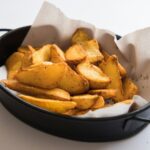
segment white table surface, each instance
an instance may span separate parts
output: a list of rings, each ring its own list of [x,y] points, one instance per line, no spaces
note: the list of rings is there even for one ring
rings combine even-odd
[[[37,130],[23,123],[17,119],[12,115],[0,104],[0,150],[61,150],[112,150],[150,150],[150,125],[137,135],[131,138],[124,140],[115,142],[101,143],[91,143],[79,142],[68,140],[50,135]],[[61,9],[68,16],[72,18],[79,19],[92,23],[99,27],[111,30],[118,34],[123,35],[138,29],[150,26],[150,1],[148,0],[110,0],[48,0]],[[44,0],[0,0],[0,28],[4,27],[11,28],[16,28],[22,26],[28,25],[32,23],[43,1]]]

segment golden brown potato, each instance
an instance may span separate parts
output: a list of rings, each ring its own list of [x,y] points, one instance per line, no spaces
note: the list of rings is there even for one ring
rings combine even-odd
[[[58,63],[54,64],[50,62],[42,62],[44,63],[34,65],[27,68],[17,73],[16,78],[19,82],[29,85],[41,88],[50,89],[57,88],[60,81],[59,81],[67,67],[66,63]]]
[[[11,55],[10,55],[6,62],[6,65],[5,63],[8,72],[7,77],[9,79],[13,79],[17,73],[21,68],[22,64],[22,60],[24,56],[24,54],[19,52],[15,52]]]
[[[22,83],[37,87],[48,89],[59,88],[63,89],[67,91],[72,94],[78,94],[83,93],[88,90],[89,86],[89,84],[87,80],[83,77],[79,75],[74,71],[65,63],[64,62],[58,63],[43,62],[43,63],[35,65],[33,65],[21,71],[16,75],[16,79]]]
[[[118,61],[118,66],[121,77],[125,77],[127,74],[126,70]]]
[[[69,110],[72,109],[74,109],[76,107],[76,103],[71,101],[62,101],[50,99],[46,99],[34,97],[25,95],[20,95],[22,94],[18,95],[20,98],[27,102],[37,106],[43,109],[45,109],[49,111],[60,113],[64,113]]]
[[[131,98],[138,93],[138,88],[131,79],[127,78],[126,78],[123,83],[124,95],[124,99],[130,99]]]
[[[87,93],[92,94],[96,94],[101,96],[105,99],[107,99],[112,98],[116,96],[116,90],[114,89],[99,89],[95,90],[91,90]]]
[[[102,70],[103,70],[105,74],[109,76],[111,80],[110,84],[106,87],[109,89],[116,89],[116,95],[113,99],[118,102],[118,101],[122,101],[123,99],[123,94],[122,83],[120,74],[118,66],[117,58],[115,56],[111,56],[107,59],[108,60],[104,62],[104,61],[99,65]]]
[[[77,108],[69,110],[66,112],[62,114],[70,116],[75,116],[82,115],[88,112],[89,110],[88,109],[86,110],[75,109]]]
[[[77,72],[83,76],[88,80],[90,84],[90,88],[95,89],[103,88],[107,86],[110,82],[110,78],[101,71],[101,69],[94,65],[89,63],[80,63],[77,67]]]
[[[58,88],[53,89],[49,90],[41,88],[30,86],[23,84],[15,80],[3,80],[3,84],[4,82],[6,86],[11,89],[21,93],[33,96],[36,96],[42,98],[56,99],[59,100],[70,100],[70,94],[68,92]]]
[[[64,62],[65,60],[64,52],[60,49],[57,45],[53,44],[50,49],[50,53],[51,59],[50,58],[51,62],[55,63]]]
[[[86,41],[81,43],[81,44],[83,48],[86,52],[87,58],[89,61],[89,62],[94,63],[100,61],[102,61],[104,57],[100,51],[100,48],[98,42],[95,40],[89,40],[91,41]]]
[[[72,95],[71,100],[77,103],[77,106],[75,106],[79,109],[83,110],[91,108],[95,103],[99,97],[100,96],[96,95],[84,94],[85,95],[81,95],[73,96]]]
[[[60,76],[62,76],[60,80],[57,82],[59,82],[58,87],[67,91],[71,94],[81,94],[86,92],[89,88],[89,82],[87,81],[88,80],[78,74],[67,65],[66,70],[64,70],[63,74]]]
[[[127,73],[125,68],[119,63],[119,60],[118,62],[118,66],[121,77],[125,77]],[[106,62],[109,57],[110,55],[105,51],[103,50],[101,51],[104,57],[104,59]]]
[[[72,39],[72,44],[75,44],[80,43],[85,41],[90,40],[90,38],[88,34],[83,30],[85,29],[77,29],[73,35],[71,41]]]
[[[94,105],[93,105],[91,109],[95,110],[100,108],[104,107],[105,103],[104,98],[101,96],[99,96],[99,97],[96,101]]]
[[[50,59],[50,52],[51,46],[52,45],[48,44],[46,45],[45,45],[41,48],[33,53],[31,57],[33,58],[31,58],[32,60],[32,64],[36,64],[41,63],[45,61],[49,61]]]
[[[18,52],[25,53],[29,51],[33,53],[37,50],[35,49],[30,45],[27,46],[18,48]]]
[[[81,45],[77,44],[72,46],[65,52],[66,61],[69,63],[73,64],[77,64],[84,60],[86,58],[86,54],[85,51]]]

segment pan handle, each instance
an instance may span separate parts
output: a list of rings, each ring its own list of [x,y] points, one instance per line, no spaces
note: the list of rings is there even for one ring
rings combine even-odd
[[[12,30],[13,29],[1,28],[0,27],[0,32],[8,32]]]
[[[134,120],[141,121],[146,123],[150,123],[150,118],[148,118],[140,116],[136,116],[135,118],[134,116]]]

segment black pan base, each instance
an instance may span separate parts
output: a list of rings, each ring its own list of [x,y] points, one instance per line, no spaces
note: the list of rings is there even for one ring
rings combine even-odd
[[[39,129],[43,131],[57,136],[79,141],[98,142],[120,140],[134,135],[143,129],[150,121],[150,104],[149,104],[137,111],[123,115],[114,117],[104,118],[77,118],[59,115],[54,113],[48,112],[37,107],[27,103],[23,101],[14,95],[13,95],[0,83],[0,100],[7,110],[8,110],[14,115],[21,120],[35,128]],[[13,53],[19,47],[21,43],[28,31],[30,27],[24,27],[11,31],[0,38],[0,66],[4,64],[9,55]]]

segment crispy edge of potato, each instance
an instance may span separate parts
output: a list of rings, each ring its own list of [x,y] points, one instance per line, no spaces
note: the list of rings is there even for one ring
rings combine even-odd
[[[78,28],[73,34],[71,40],[72,44],[75,44],[80,43],[84,41],[90,40],[90,38],[88,34],[86,33],[84,29]]]
[[[129,78],[125,78],[123,82],[124,95],[124,99],[130,99],[131,98],[138,93],[138,88],[134,82]]]
[[[32,96],[36,96],[40,98],[44,98],[48,99],[47,98],[51,99],[64,100],[69,101],[70,99],[70,95],[67,91],[57,88],[49,90],[36,87],[31,86],[24,84],[21,83],[16,80],[3,80],[3,82],[5,85],[6,86],[11,89],[21,93],[24,94],[30,95]]]
[[[117,102],[122,101],[124,99],[123,94],[123,89],[122,82],[118,66],[118,64],[116,56],[112,55],[113,56],[108,56],[110,57],[106,60],[108,61],[102,61],[104,62],[100,63],[99,67],[103,70],[105,74],[109,76],[111,80],[110,84],[108,84],[107,89],[116,89],[116,95],[113,99]]]
[[[20,52],[14,52],[13,54],[8,57],[8,59],[7,59],[5,64],[8,72],[7,74],[7,78],[9,79],[13,79],[17,73],[21,68],[22,64],[22,59],[24,56],[24,54]]]
[[[65,60],[65,54],[64,53],[57,45],[53,44],[50,49],[50,54],[51,60],[50,58],[51,62],[55,63],[62,62],[66,61]]]
[[[91,90],[87,92],[90,94],[96,94],[101,96],[105,99],[107,99],[112,98],[116,96],[116,90],[114,89],[99,89],[95,90]]]
[[[26,102],[31,104],[34,105],[35,105],[43,109],[45,109],[49,111],[60,113],[63,113],[71,109],[74,109],[76,107],[76,103],[71,101],[62,101],[58,100],[48,99],[39,98],[31,96],[19,94],[18,96]]]
[[[75,106],[79,109],[84,110],[91,108],[95,103],[99,97],[98,95],[83,94],[83,95],[72,96],[71,99],[73,101],[77,103],[77,106]]]
[[[100,61],[102,61],[104,57],[101,52],[100,49],[100,47],[97,41],[98,40],[93,39],[93,40],[86,41],[81,43],[81,44],[87,55],[87,59],[88,59],[90,63],[94,63]]]
[[[96,100],[95,104],[90,108],[93,110],[94,110],[104,107],[105,103],[105,101],[103,97],[102,96],[98,96],[100,97]]]
[[[65,53],[65,57],[67,62],[73,64],[77,64],[84,60],[86,57],[86,53],[82,46],[80,44],[76,44],[74,45],[70,47],[69,46],[69,50],[68,48]]]
[[[96,66],[92,64],[88,63],[80,63],[79,65],[78,63],[77,69],[76,67],[77,72],[83,76],[88,80],[90,84],[90,88],[95,89],[103,88],[107,86],[110,82],[110,78],[102,72],[102,70]],[[94,73],[95,71],[95,77],[93,77]],[[97,78],[97,75],[99,75],[99,78]]]

